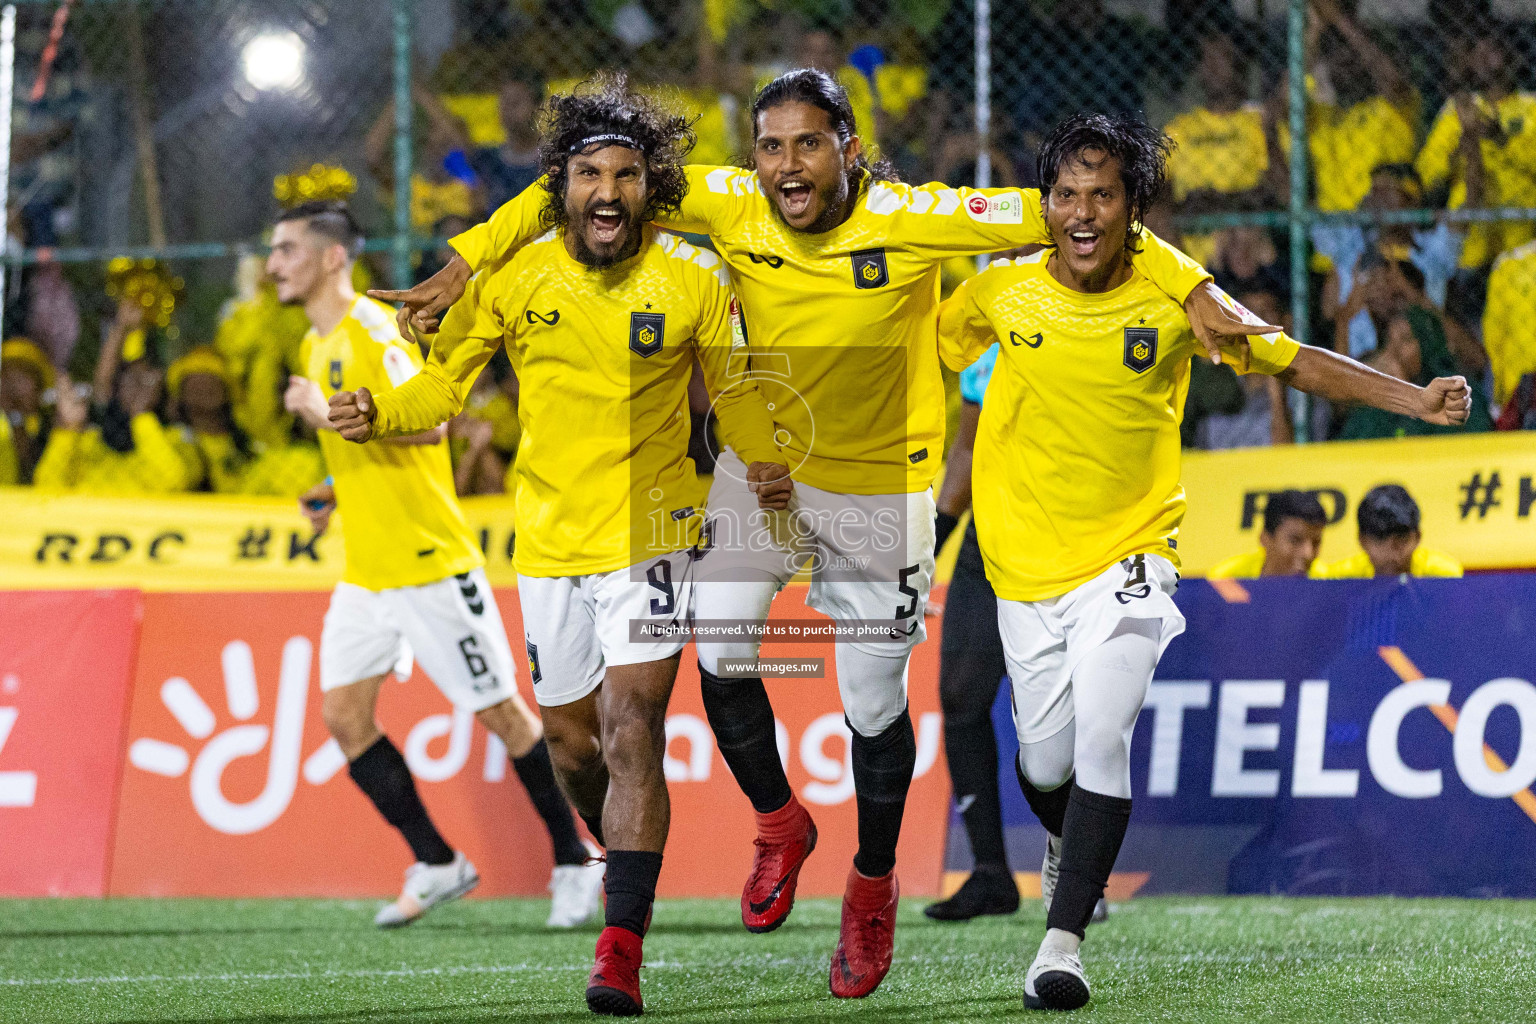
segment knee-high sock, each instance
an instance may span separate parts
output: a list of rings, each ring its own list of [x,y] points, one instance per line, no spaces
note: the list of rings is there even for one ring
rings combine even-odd
[[[704,707],[718,747],[742,790],[759,813],[769,813],[786,806],[792,794],[778,751],[773,711],[763,681],[757,678],[721,679],[700,664],[700,673]]]
[[[428,864],[439,865],[453,862],[454,854],[435,827],[421,802],[406,762],[387,736],[382,737],[349,764],[349,774],[389,823],[397,829],[410,847],[417,861]]]
[[[1065,930],[1082,937],[1114,865],[1128,825],[1132,800],[1093,793],[1073,784],[1065,816],[1060,870],[1048,917],[1048,928]]]
[[[916,760],[915,736],[909,713],[904,709],[895,721],[877,735],[868,738],[855,731],[852,740],[852,761],[857,801],[859,846],[853,862],[856,869],[865,877],[882,877],[893,869],[905,802]]]
[[[622,927],[643,937],[645,933],[645,922],[655,898],[655,889],[662,861],[662,853],[630,850],[609,850],[607,854],[607,868],[605,878],[605,925]]]
[[[511,759],[515,770],[550,835],[556,865],[572,865],[584,863],[589,853],[576,832],[570,808],[556,781],[546,742],[541,737],[531,750],[521,757]]]
[[[1007,868],[997,775],[997,744],[990,713],[1001,681],[1007,670],[997,620],[996,599],[984,575],[972,528],[965,535],[946,599],[947,613],[941,642],[940,695],[944,718],[945,751],[955,798],[959,804],[975,862]]]

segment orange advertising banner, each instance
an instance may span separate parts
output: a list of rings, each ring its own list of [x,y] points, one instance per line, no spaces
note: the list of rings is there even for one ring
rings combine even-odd
[[[123,724],[136,649],[142,598],[136,591],[0,592],[0,896],[100,896],[105,894],[110,836],[120,771]]]
[[[352,783],[320,716],[317,649],[327,593],[145,594],[142,636],[125,739],[123,775],[109,890],[115,896],[382,896],[396,892],[409,850]],[[549,842],[500,745],[472,717],[455,712],[418,667],[407,683],[386,682],[380,701],[379,720],[408,761],[428,809],[449,843],[463,849],[480,870],[482,896],[543,894],[553,865]],[[672,798],[672,827],[658,893],[664,896],[726,896],[738,893],[750,866],[755,833],[751,809],[716,749],[701,703],[695,657],[687,650],[667,718],[666,774]],[[832,644],[765,647],[765,656],[824,657],[828,678],[769,681],[791,784],[817,821],[821,842],[801,876],[806,894],[840,895],[856,844],[856,818],[848,735],[837,693]],[[950,787],[942,762],[936,639],[916,648],[911,675],[911,709],[918,736],[918,764],[898,854],[904,891],[918,896],[938,891]],[[805,587],[791,587],[777,601],[774,618],[819,617],[803,606]],[[496,592],[515,650],[523,633],[516,590]],[[525,698],[532,700],[526,675],[519,674]]]

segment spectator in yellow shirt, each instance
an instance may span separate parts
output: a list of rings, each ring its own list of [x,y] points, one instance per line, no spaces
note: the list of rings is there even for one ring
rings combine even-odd
[[[1536,207],[1536,94],[1514,90],[1515,72],[1508,45],[1502,38],[1491,33],[1477,38],[1467,51],[1465,76],[1472,89],[1455,93],[1439,111],[1415,166],[1431,193],[1449,186],[1448,206],[1453,209],[1477,204],[1469,200],[1473,176],[1479,170],[1467,157],[1472,145],[1481,156],[1484,202],[1490,206]],[[1462,268],[1485,268],[1501,253],[1536,238],[1536,227],[1530,222],[1508,222],[1472,225],[1462,251]]]
[[[1450,555],[1421,546],[1420,508],[1406,489],[1398,485],[1391,484],[1374,487],[1362,498],[1357,509],[1358,537],[1363,552],[1323,567],[1318,575],[1324,578],[1364,578],[1408,575],[1422,577],[1462,577],[1463,566]]]
[[[11,338],[0,345],[0,418],[7,436],[0,444],[4,449],[0,455],[7,468],[0,476],[0,484],[29,483],[46,439],[43,395],[54,386],[55,370],[42,348],[26,338]]]
[[[1502,407],[1510,400],[1522,376],[1536,371],[1536,242],[1531,242],[1500,255],[1495,263],[1490,277],[1483,319],[1483,341],[1492,369],[1494,403]]]
[[[1317,209],[1326,213],[1356,210],[1370,191],[1372,170],[1382,165],[1410,162],[1415,157],[1421,101],[1398,65],[1335,0],[1312,0],[1308,27],[1309,43],[1315,45],[1322,58],[1309,85],[1309,150]],[[1338,234],[1351,228],[1320,224],[1312,227],[1313,246],[1325,260],[1334,261]],[[1285,109],[1286,92],[1282,87],[1272,98],[1271,116],[1275,118],[1283,147],[1288,145]]]
[[[1229,35],[1219,32],[1202,37],[1197,75],[1204,103],[1169,120],[1164,131],[1178,144],[1168,162],[1168,174],[1178,214],[1189,215],[1271,207],[1271,167],[1266,121],[1261,105],[1247,101],[1245,72],[1237,46]],[[1215,235],[1185,235],[1184,248],[1194,259],[1208,266],[1215,249]]]
[[[100,413],[101,425],[88,425],[89,405],[66,375],[60,375],[54,428],[34,474],[37,487],[106,495],[125,495],[184,492],[196,483],[201,473],[197,450],[174,428],[165,425],[155,411],[162,396],[162,374],[148,360],[140,359],[122,367],[111,403]]]
[[[1290,489],[1270,494],[1265,505],[1263,527],[1259,537],[1260,549],[1220,562],[1205,574],[1210,579],[1309,576],[1320,552],[1327,516],[1316,494]]]
[[[463,124],[444,107],[440,99],[418,82],[412,82],[412,94],[418,111],[424,114],[424,136],[419,147],[421,158],[412,176],[411,221],[414,232],[425,235],[443,217],[456,216],[477,220],[485,208],[484,192],[469,164],[470,143]],[[370,169],[383,188],[392,192],[394,186],[393,139],[395,108],[392,100],[387,104],[370,130],[364,144]]]
[[[197,346],[170,365],[166,375],[166,386],[178,419],[188,427],[202,461],[202,484],[216,493],[241,493],[244,472],[253,455],[250,440],[235,422],[230,374],[224,361],[211,346]]]

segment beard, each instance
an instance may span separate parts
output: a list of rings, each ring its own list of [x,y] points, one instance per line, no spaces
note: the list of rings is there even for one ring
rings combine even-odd
[[[638,217],[626,209],[619,237],[622,241],[608,252],[600,252],[590,247],[587,241],[587,231],[588,217],[584,214],[578,219],[573,219],[570,228],[573,234],[576,260],[586,266],[601,270],[624,262],[638,253],[642,236],[641,225]]]

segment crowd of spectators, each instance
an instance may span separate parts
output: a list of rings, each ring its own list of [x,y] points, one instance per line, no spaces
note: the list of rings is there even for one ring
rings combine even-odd
[[[807,65],[830,71],[847,87],[864,137],[909,180],[971,184],[984,143],[995,186],[1032,185],[1034,147],[1063,113],[1084,108],[1143,110],[1176,141],[1168,193],[1147,221],[1210,268],[1226,291],[1266,321],[1292,326],[1290,249],[1282,214],[1290,202],[1288,113],[1282,27],[1241,20],[1228,0],[1165,0],[1161,25],[1096,0],[1032,1],[995,24],[992,132],[979,139],[971,97],[969,4],[838,4],[838,18],[817,18],[814,3],[701,2],[696,5],[623,5],[605,27],[615,61],[697,118],[696,161],[736,162],[747,150],[751,91],[784,68]],[[90,279],[47,261],[30,266],[8,296],[0,385],[0,482],[96,492],[298,494],[320,473],[314,438],[282,405],[305,326],[302,311],[281,307],[251,256],[235,271],[231,297],[207,323],[185,316],[174,339],[145,324],[134,304],[82,293]],[[1536,70],[1530,63],[1536,33],[1494,20],[1472,0],[1435,0],[1435,36],[1357,20],[1346,0],[1308,0],[1307,30],[1308,203],[1326,213],[1536,207]],[[1536,224],[1519,220],[1468,221],[1441,216],[1413,222],[1317,223],[1309,235],[1309,338],[1409,381],[1460,372],[1478,395],[1467,431],[1536,427]],[[415,146],[410,220],[417,234],[444,239],[476,222],[538,178],[536,111],[545,94],[578,84],[595,49],[544,38],[541,61],[491,62],[519,42],[505,25],[499,37],[468,39],[419,71],[412,88]],[[1291,443],[1298,433],[1289,394],[1273,379],[1194,361],[1184,423],[1185,445],[1206,450]],[[517,448],[517,380],[505,358],[497,358],[449,431],[461,493],[499,493]],[[12,179],[11,244],[37,248],[58,242],[64,186],[48,153],[68,141],[68,117],[45,117],[34,109]],[[1311,439],[1394,437],[1440,430],[1391,413],[1311,404],[1306,430]],[[386,212],[393,193],[395,108],[379,107],[357,153],[341,153]],[[417,254],[417,279],[431,274],[451,255],[443,244]],[[572,35],[598,31],[591,12],[551,22]],[[972,260],[946,266],[945,288],[975,270]],[[694,415],[702,435],[709,403],[699,394]],[[841,8],[881,11],[862,21]]]

